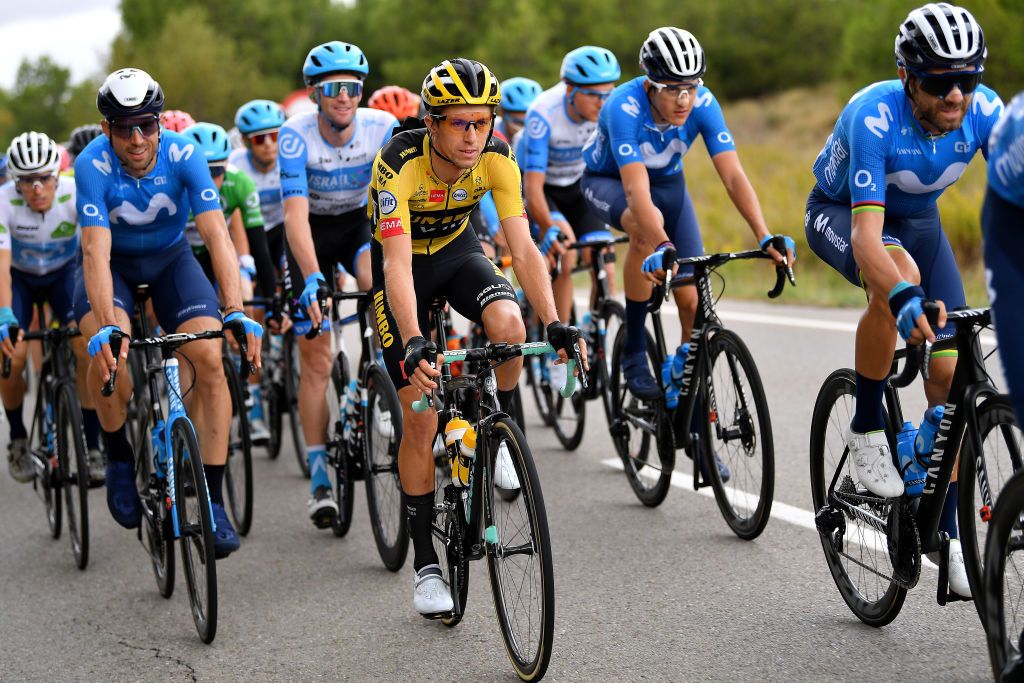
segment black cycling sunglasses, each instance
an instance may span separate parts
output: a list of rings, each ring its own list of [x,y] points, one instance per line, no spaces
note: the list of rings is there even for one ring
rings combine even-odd
[[[982,81],[983,69],[973,71],[959,71],[936,74],[914,71],[909,72],[920,82],[921,90],[930,95],[942,99],[949,95],[954,87],[958,87],[962,94],[966,96],[974,92]]]
[[[159,117],[155,115],[151,116],[118,119],[107,119],[111,133],[119,138],[127,140],[131,138],[137,128],[143,137],[149,137],[156,134],[160,129]]]

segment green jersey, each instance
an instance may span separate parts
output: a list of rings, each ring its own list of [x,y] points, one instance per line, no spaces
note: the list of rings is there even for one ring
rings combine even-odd
[[[226,223],[230,224],[231,217],[237,208],[240,212],[245,229],[264,228],[264,222],[260,209],[260,198],[254,182],[249,176],[236,167],[229,165],[225,173],[223,182],[220,189],[220,202],[223,210]],[[195,226],[194,218],[190,215],[185,231],[186,237],[195,252],[200,253],[205,252],[206,248],[201,236]]]

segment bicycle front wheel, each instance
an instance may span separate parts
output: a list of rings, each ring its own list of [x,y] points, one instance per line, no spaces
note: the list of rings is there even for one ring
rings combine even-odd
[[[594,390],[600,393],[608,425],[613,424],[615,417],[615,401],[610,386],[612,359],[612,345],[618,334],[618,330],[624,327],[625,313],[622,304],[613,300],[606,300],[598,316],[598,325],[592,343],[592,348],[588,348],[588,354],[592,368],[591,375],[595,385]]]
[[[252,525],[253,511],[253,491],[252,446],[241,378],[230,354],[226,354],[223,360],[224,369],[231,398],[232,416],[228,447],[228,456],[224,479],[228,502],[228,507],[237,532],[243,536],[247,535]]]
[[[300,374],[300,366],[298,357],[297,342],[293,332],[289,331],[285,336],[283,349],[284,357],[284,408],[288,415],[292,441],[299,467],[302,474],[307,480],[311,477],[306,456],[306,444],[300,416],[298,403]]]
[[[67,524],[73,556],[79,569],[85,569],[88,563],[89,547],[88,495],[89,485],[89,472],[80,405],[73,384],[61,385],[57,398],[57,444],[58,460],[67,515]]]
[[[519,427],[511,420],[500,418],[492,424],[487,435],[486,452],[493,472],[495,456],[503,445],[507,448],[521,485],[521,495],[512,501],[494,499],[489,508],[490,515],[484,533],[491,586],[496,613],[508,656],[518,676],[525,682],[542,678],[550,662],[555,612],[553,568],[547,519],[539,478],[528,444]],[[485,490],[494,490],[484,478]]]
[[[408,549],[409,538],[406,527],[406,518],[398,470],[398,451],[402,436],[402,412],[397,394],[386,372],[378,364],[369,364],[364,383],[367,396],[364,416],[365,482],[371,527],[380,557],[387,569],[397,571],[404,565]]]
[[[994,503],[1010,478],[1024,466],[1024,439],[1008,397],[996,394],[984,400],[978,408],[976,414],[979,433],[975,436],[967,433],[960,457],[958,477],[958,525],[965,566],[973,595],[979,596],[982,591],[983,568],[981,552],[984,547],[989,525],[988,519],[997,507]],[[985,622],[985,604],[983,599],[975,599],[975,605],[981,619]],[[981,452],[976,451],[974,437],[981,445]]]
[[[1020,638],[1024,631],[1024,606],[1019,598],[1024,592],[1024,497],[1024,474],[1016,472],[1003,488],[991,517],[985,548],[982,589],[983,595],[977,596],[975,600],[984,602],[983,619],[992,669],[995,680],[1024,672],[1024,665],[1021,661]],[[1008,661],[1015,670],[1007,670]]]
[[[818,394],[812,418],[810,440],[810,474],[812,498],[820,538],[828,566],[843,599],[858,618],[867,625],[878,627],[888,624],[899,614],[908,591],[891,579],[894,573],[885,535],[867,520],[888,518],[890,505],[864,494],[857,505],[856,494],[865,491],[858,479],[846,445],[846,431],[854,412],[855,378],[852,370],[840,369],[829,375]],[[836,504],[837,492],[842,496],[845,506]]]
[[[198,444],[192,424],[185,418],[179,418],[174,423],[172,430],[172,447],[179,543],[194,624],[201,640],[207,644],[214,640],[217,623],[217,580],[213,540],[212,511]]]
[[[759,373],[747,347],[737,335],[729,330],[719,330],[710,341],[709,357],[711,389],[715,400],[711,407],[706,400],[701,401],[705,414],[699,416],[702,427],[703,460],[709,473],[719,508],[727,524],[737,536],[748,541],[762,533],[770,517],[774,488],[774,463],[773,440],[768,407]]]

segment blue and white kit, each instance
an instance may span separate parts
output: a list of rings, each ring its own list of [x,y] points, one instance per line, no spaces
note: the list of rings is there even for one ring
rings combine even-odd
[[[566,99],[567,87],[563,81],[537,96],[527,111],[521,146],[516,150],[521,168],[526,172],[545,172],[545,184],[560,187],[570,186],[579,180],[585,168],[582,153],[584,146],[595,130],[597,124],[589,121],[575,122],[570,118]]]
[[[280,172],[276,166],[267,172],[262,172],[253,164],[251,152],[245,148],[233,150],[229,157],[229,163],[242,171],[252,179],[256,186],[260,199],[260,208],[264,221],[264,229],[268,231],[284,223],[284,213],[282,197]]]

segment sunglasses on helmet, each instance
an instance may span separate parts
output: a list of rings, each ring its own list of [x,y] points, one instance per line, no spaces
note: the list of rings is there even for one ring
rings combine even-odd
[[[972,71],[958,71],[935,74],[910,70],[911,74],[918,80],[921,90],[932,96],[942,99],[949,95],[954,87],[958,87],[963,95],[968,95],[974,92],[982,81],[983,69]]]
[[[318,84],[316,87],[321,96],[331,98],[338,97],[343,90],[351,99],[361,95],[363,85],[361,81],[355,80],[342,80],[340,81],[332,81]]]
[[[157,133],[160,127],[159,117],[156,114],[151,116],[137,117],[118,119],[107,119],[111,133],[118,138],[126,140],[131,138],[136,128],[143,137],[149,137]]]

